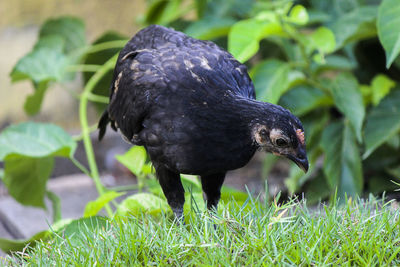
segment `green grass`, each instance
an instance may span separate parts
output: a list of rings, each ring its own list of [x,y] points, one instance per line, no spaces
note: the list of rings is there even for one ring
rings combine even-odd
[[[309,211],[304,203],[295,201],[282,205],[271,204],[263,205],[249,201],[246,206],[239,207],[232,202],[220,209],[218,216],[212,216],[206,212],[194,214],[185,225],[174,224],[166,214],[154,219],[148,215],[144,215],[140,218],[117,218],[107,222],[101,227],[95,227],[91,224],[82,224],[72,231],[68,230],[51,241],[38,243],[33,250],[17,254],[6,259],[9,265],[38,266],[134,266],[138,265],[177,266],[241,266],[302,265],[332,266],[341,265],[349,266],[400,265],[400,223],[399,212],[393,208],[391,204],[371,199],[367,201],[349,201],[341,207],[336,204],[321,207],[319,211]]]

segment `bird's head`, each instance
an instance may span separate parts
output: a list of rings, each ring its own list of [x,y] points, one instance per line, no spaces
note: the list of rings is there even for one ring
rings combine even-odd
[[[308,172],[309,165],[306,152],[306,146],[303,126],[298,118],[286,110],[283,111],[286,111],[273,117],[273,118],[266,121],[259,121],[254,124],[252,128],[253,139],[259,148],[267,152],[273,153],[273,154],[286,157],[296,163],[304,172]]]

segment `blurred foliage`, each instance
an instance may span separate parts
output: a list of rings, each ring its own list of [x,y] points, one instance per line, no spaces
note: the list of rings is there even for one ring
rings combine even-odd
[[[304,122],[310,166],[309,173],[303,174],[296,166],[292,166],[286,184],[291,193],[303,192],[310,201],[326,199],[336,191],[339,197],[359,195],[366,191],[377,193],[394,188],[390,180],[400,180],[400,58],[400,3],[396,0],[334,0],[330,1],[308,0],[195,0],[191,1],[173,0],[152,0],[141,21],[143,25],[160,24],[173,27],[199,39],[210,39],[226,49],[247,66],[254,83],[258,100],[279,104],[289,109]],[[100,196],[97,200],[88,203],[84,216],[94,216],[104,207],[112,216],[109,206],[120,193],[104,189],[99,180],[89,136],[90,130],[87,120],[86,107],[88,100],[101,110],[107,102],[108,90],[117,54],[129,38],[113,32],[106,33],[90,44],[86,41],[84,22],[72,17],[48,19],[42,26],[38,40],[32,51],[19,60],[10,74],[12,81],[30,80],[35,91],[26,99],[25,110],[30,116],[40,112],[41,102],[52,83],[64,83],[83,73],[84,91],[74,96],[79,98],[82,135],[90,166],[88,170],[73,158],[78,138],[74,139],[57,126],[30,122],[8,127],[0,135],[0,158],[5,167],[0,170],[0,176],[12,196],[22,204],[45,208],[43,199],[48,196],[56,207],[57,201],[51,193],[46,191],[46,182],[51,173],[54,157],[67,157],[94,180]],[[150,192],[133,195],[116,207],[116,214],[136,214],[143,211],[156,215],[166,208],[166,203],[142,148],[136,147],[117,158],[138,177],[140,190],[145,188]],[[200,184],[194,177],[182,176],[184,186],[189,189],[187,205],[202,203]],[[223,201],[232,196],[241,204],[246,198],[243,193],[223,188]],[[0,239],[0,246],[15,245]]]

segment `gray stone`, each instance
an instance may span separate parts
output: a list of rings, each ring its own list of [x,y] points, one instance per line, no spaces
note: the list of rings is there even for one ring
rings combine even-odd
[[[52,222],[52,213],[50,201],[46,201],[47,211],[39,208],[29,207],[24,206],[18,203],[10,196],[0,198],[0,220],[4,225],[10,237],[18,239],[24,239],[29,237],[40,231],[48,229],[48,227]],[[71,176],[65,176],[49,181],[48,185],[48,189],[52,191],[61,198],[61,202],[62,218],[77,218],[82,217],[86,203],[97,198],[97,193],[93,181],[85,175],[73,175]]]

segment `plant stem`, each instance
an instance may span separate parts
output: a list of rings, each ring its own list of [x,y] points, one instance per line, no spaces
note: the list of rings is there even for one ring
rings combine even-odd
[[[91,102],[95,102],[107,104],[109,103],[109,97],[105,97],[105,96],[98,95],[91,93],[89,93],[88,96],[88,100],[93,101]]]
[[[81,164],[78,160],[73,157],[71,157],[71,160],[77,168],[79,168],[82,172],[90,177],[91,175],[89,171],[88,169],[87,171],[87,168]]]
[[[90,128],[88,123],[87,114],[87,106],[91,92],[95,86],[108,71],[112,69],[115,64],[118,54],[109,59],[90,79],[87,83],[85,87],[81,96],[80,104],[79,109],[79,116],[82,129],[82,133],[83,141],[86,153],[90,171],[90,175],[94,181],[97,190],[100,196],[105,193],[105,189],[100,180],[99,174],[90,137]],[[112,216],[112,211],[108,203],[105,207],[107,212],[110,217]]]
[[[84,138],[83,137],[82,133],[81,133],[78,135],[73,136],[73,139],[76,141],[80,141]],[[98,125],[96,124],[98,123],[91,125],[90,128],[90,133],[91,133],[97,130]]]
[[[52,202],[53,216],[53,223],[55,223],[61,220],[62,219],[61,210],[61,204],[60,199],[56,194],[51,191],[47,190],[46,193],[46,195],[51,202]]]
[[[87,50],[86,53],[94,53],[105,50],[115,48],[120,48],[124,47],[128,40],[115,40],[117,41],[113,41],[105,42],[101,43],[90,46]]]

